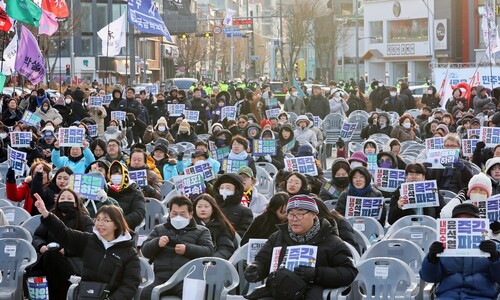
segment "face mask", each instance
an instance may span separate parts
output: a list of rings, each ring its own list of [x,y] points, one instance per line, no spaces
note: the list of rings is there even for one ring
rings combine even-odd
[[[7,133],[1,133],[0,136],[1,139],[5,139],[8,135]]]
[[[411,127],[411,123],[404,123],[403,126],[404,128],[409,129]]]
[[[122,182],[122,175],[118,174],[113,174],[115,175],[111,175],[111,182],[115,185],[120,185]]]
[[[164,126],[158,126],[158,130],[162,132],[166,130],[166,127]]]
[[[397,93],[398,92],[390,92],[391,97],[396,97]]]
[[[432,95],[433,93],[433,91],[432,90],[429,90],[428,89],[427,94]]]
[[[71,104],[71,99],[65,99],[65,103],[67,104]]]
[[[204,160],[200,160],[196,161],[194,165],[195,165],[195,166],[204,164],[206,161]]]
[[[294,92],[293,94],[292,92],[292,96],[297,97],[298,96],[298,92]]]
[[[341,177],[336,177],[334,181],[335,181],[336,184],[340,187],[344,187],[348,185],[349,181],[349,180],[348,176],[343,176]]]
[[[225,189],[219,189],[219,193],[223,198],[223,200],[226,200],[227,197],[230,196],[234,195],[234,191],[232,191]]]
[[[470,196],[470,200],[475,201],[483,200],[487,200],[487,195],[476,193],[471,193]]]
[[[171,224],[175,229],[179,230],[185,228],[190,222],[190,220],[181,216],[178,216],[170,219]]]
[[[363,164],[359,162],[355,161],[354,161],[349,165],[351,165],[351,169],[358,167],[364,166],[363,165]]]
[[[383,168],[388,168],[392,167],[392,163],[390,162],[384,162],[380,164],[380,167]]]
[[[108,132],[112,133],[116,132],[117,128],[116,126],[108,126]]]
[[[74,204],[73,202],[60,202],[59,204],[58,202],[58,207],[61,212],[65,214],[67,214],[75,209]]]
[[[378,86],[381,87],[383,86],[383,83],[378,83]]]

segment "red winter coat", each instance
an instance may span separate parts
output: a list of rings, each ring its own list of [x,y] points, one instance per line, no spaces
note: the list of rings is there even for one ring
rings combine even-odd
[[[38,210],[33,206],[35,201],[31,195],[30,191],[31,189],[29,185],[24,181],[19,188],[16,183],[12,183],[6,182],[6,195],[9,200],[16,202],[20,202],[24,200],[23,208],[27,211],[33,216],[39,214]]]

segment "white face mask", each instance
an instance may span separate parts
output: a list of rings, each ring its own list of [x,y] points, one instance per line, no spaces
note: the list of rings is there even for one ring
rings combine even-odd
[[[111,175],[111,181],[114,185],[118,185],[122,183],[122,175],[118,174],[115,174]]]
[[[219,193],[223,198],[223,200],[226,200],[227,197],[230,196],[234,195],[234,191],[232,191],[225,189],[219,189]]]
[[[1,133],[0,136],[1,139],[5,139],[8,135],[7,133]]]
[[[363,165],[363,164],[359,162],[355,161],[353,161],[352,163],[351,161],[350,167],[351,165],[351,169],[358,167],[364,166]]]
[[[487,195],[483,194],[475,193],[471,193],[470,196],[470,200],[475,201],[483,200],[487,200]]]
[[[158,126],[158,130],[162,132],[166,130],[166,127],[164,126]]]
[[[196,161],[194,165],[195,165],[195,166],[204,164],[206,161],[204,160],[200,160]]]
[[[177,216],[175,217],[170,219],[171,224],[175,229],[179,230],[184,228],[189,225],[190,221],[190,219],[182,217],[183,216]]]
[[[433,93],[433,91],[432,90],[429,90],[428,89],[427,94],[432,95]]]
[[[378,83],[378,86],[381,87],[383,86],[383,83]]]
[[[298,96],[298,92],[294,92],[293,91],[292,96],[297,97]]]
[[[409,129],[411,127],[411,123],[403,123],[403,127],[407,129]]]
[[[390,92],[391,97],[395,97],[397,94],[397,92]]]
[[[67,104],[71,104],[71,99],[65,99],[65,103]]]

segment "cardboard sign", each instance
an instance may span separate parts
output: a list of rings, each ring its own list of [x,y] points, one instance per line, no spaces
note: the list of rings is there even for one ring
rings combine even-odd
[[[282,147],[283,154],[284,153],[289,153],[294,147],[296,143],[296,140],[294,139],[292,140]]]
[[[8,165],[15,171],[16,175],[23,175],[25,170],[26,162],[26,158],[27,154],[24,152],[13,149],[9,146],[8,147]]]
[[[226,106],[221,109],[221,120],[227,119],[228,120],[236,120],[236,107],[234,106]]]
[[[229,146],[225,146],[227,147],[216,148],[210,151],[211,158],[212,158],[218,161],[221,161],[225,159],[229,156],[230,151],[230,147]]]
[[[60,148],[61,147],[82,147],[84,138],[85,138],[85,128],[71,127],[69,128],[60,128],[58,138]]]
[[[105,179],[102,175],[98,174],[74,174],[70,176],[69,188],[73,189],[73,190],[83,198],[94,200],[98,200],[97,197],[97,192],[104,188],[105,183]]]
[[[198,111],[188,110],[184,110],[185,119],[190,123],[194,123],[198,122],[199,118],[199,116],[200,112]]]
[[[358,123],[350,123],[344,122],[346,123],[343,123],[341,128],[340,137],[341,138],[345,141],[350,141],[357,127]]]
[[[404,201],[403,210],[408,209],[414,208],[433,207],[439,206],[439,198],[437,184],[436,180],[428,180],[426,181],[413,182],[405,183],[401,184],[400,193],[401,197]]]
[[[87,125],[87,127],[89,131],[89,135],[92,137],[97,137],[98,135],[98,125]]]
[[[144,170],[139,170],[129,171],[129,175],[130,179],[134,181],[138,186],[143,187],[148,185],[147,170],[143,169]]]
[[[121,121],[125,121],[126,119],[126,112],[124,111],[112,111],[111,114],[111,119],[114,120]]]
[[[32,132],[27,132],[13,131],[15,132],[10,132],[10,137],[11,147],[20,148],[26,147],[30,147],[30,144],[32,140]]]
[[[102,107],[103,105],[103,97],[97,96],[90,96],[88,99],[89,108],[90,107]]]
[[[389,192],[393,192],[402,184],[406,182],[406,177],[405,170],[394,169],[384,168],[377,168],[374,174],[374,182],[378,189],[382,191]]]
[[[276,108],[272,109],[266,110],[266,116],[268,120],[273,117],[277,118],[278,117],[280,113],[280,109],[279,108]]]
[[[199,195],[205,192],[206,187],[202,174],[193,174],[189,175],[174,176],[173,178],[175,189],[181,194],[193,200]]]
[[[185,104],[168,104],[167,107],[168,112],[170,117],[174,117],[183,115],[185,110]]]
[[[282,246],[273,248],[272,258],[270,266],[270,272],[274,272],[277,268],[282,266],[291,271],[293,271],[295,267],[300,266],[316,267],[317,250],[317,246],[303,245],[299,245],[295,246],[286,246],[286,252],[280,265],[278,265]]]
[[[378,220],[381,218],[382,212],[384,205],[384,198],[380,197],[375,197],[371,198],[367,197],[363,197],[347,196],[347,201],[346,206],[345,217],[348,218],[357,217],[361,216],[372,217]]]
[[[476,148],[477,143],[482,140],[476,139],[462,139],[462,152],[464,156],[472,156]]]
[[[253,142],[252,152],[253,150],[253,156],[258,157],[264,155],[268,155],[275,156],[277,153],[277,140],[271,139],[254,139]]]
[[[226,173],[235,173],[237,174],[239,169],[244,166],[248,166],[248,161],[246,160],[238,160],[224,159],[222,163],[221,169]]]
[[[249,239],[248,243],[247,262],[250,263],[255,261],[255,257],[257,254],[267,241],[267,239]]]
[[[489,219],[463,218],[454,218],[452,219],[437,219],[438,240],[444,244],[445,248],[444,252],[438,255],[442,257],[488,257],[488,254],[479,250],[479,244],[488,237]]]
[[[440,150],[430,150],[427,154],[427,162],[431,163],[432,165],[431,169],[432,168],[445,168],[445,164],[449,166],[455,162],[458,161],[459,157],[459,150],[457,149],[442,149]]]
[[[22,123],[34,126],[40,123],[41,119],[42,121],[41,117],[32,112],[26,109],[20,121]]]
[[[302,174],[305,175],[317,176],[318,172],[314,157],[310,156],[305,156],[307,157],[290,158],[286,158],[284,159],[285,169],[289,172],[297,172]]]
[[[442,149],[444,148],[444,137],[435,137],[433,138],[429,138],[425,140],[426,151],[428,152],[429,150]]]
[[[491,147],[492,148],[499,144],[500,144],[500,128],[498,127],[482,127],[481,130],[481,138],[485,143],[487,147]]]
[[[185,175],[197,174],[201,174],[205,180],[205,181],[209,181],[215,178],[215,175],[213,171],[209,162],[204,162],[204,163],[187,167],[184,171]]]
[[[337,199],[342,191],[338,189],[329,182],[326,182],[322,185],[321,190],[321,191],[326,192],[331,197],[330,199]]]
[[[109,94],[104,96],[102,104],[105,105],[109,105],[113,99],[113,98],[112,94]]]
[[[500,220],[500,195],[496,195],[487,200],[481,201],[473,201],[472,203],[478,207],[480,217],[488,219],[492,222]]]

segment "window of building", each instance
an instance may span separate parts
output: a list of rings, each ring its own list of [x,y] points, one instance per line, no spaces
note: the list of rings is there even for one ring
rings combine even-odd
[[[387,21],[388,41],[390,43],[417,42],[424,42],[428,41],[428,20],[424,18],[419,19],[401,20]]]
[[[369,22],[369,31],[370,29],[369,36],[371,37],[370,40],[371,43],[383,43],[383,22],[381,21],[372,21],[374,22]]]
[[[81,55],[84,56],[93,56],[92,41],[92,36],[82,36],[81,41]]]
[[[93,17],[91,13],[91,3],[87,3],[83,2],[81,4],[81,9],[82,13],[80,14],[82,19],[81,20],[78,25],[80,26],[81,32],[92,32],[92,21]]]

